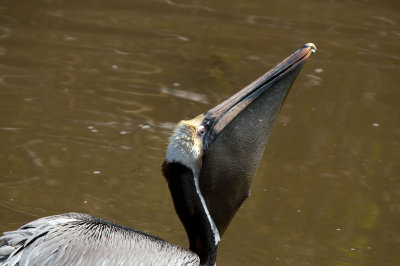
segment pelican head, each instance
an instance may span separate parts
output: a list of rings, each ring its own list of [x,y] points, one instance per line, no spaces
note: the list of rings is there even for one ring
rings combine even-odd
[[[199,255],[201,264],[211,265],[215,263],[218,244],[229,223],[245,199],[249,196],[251,185],[263,153],[272,126],[287,95],[299,72],[309,57],[316,49],[314,44],[308,43],[256,80],[217,106],[191,120],[180,121],[170,139],[162,169],[168,183],[177,213],[181,220],[187,232],[190,244],[190,249]]]

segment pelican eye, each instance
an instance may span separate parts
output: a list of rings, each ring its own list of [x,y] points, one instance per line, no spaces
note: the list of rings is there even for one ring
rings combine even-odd
[[[197,127],[197,132],[196,130],[197,137],[202,137],[204,135],[205,131],[205,127],[202,125],[201,125]]]

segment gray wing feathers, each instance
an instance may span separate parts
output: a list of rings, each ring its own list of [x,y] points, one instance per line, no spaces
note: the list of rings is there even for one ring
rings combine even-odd
[[[149,235],[83,214],[73,213],[67,214],[45,217],[27,224],[15,231],[5,233],[0,238],[0,265],[74,265],[199,265],[199,257],[192,252]]]

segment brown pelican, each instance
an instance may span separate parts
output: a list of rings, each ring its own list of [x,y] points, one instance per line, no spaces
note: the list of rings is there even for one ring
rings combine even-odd
[[[85,214],[69,213],[41,218],[25,225],[14,231],[4,233],[0,238],[0,265],[158,265],[215,265],[217,249],[221,237],[235,213],[247,197],[268,137],[275,119],[297,75],[309,57],[317,49],[313,43],[307,43],[271,70],[217,106],[191,120],[180,122],[171,136],[162,170],[169,186],[176,211],[186,230],[190,245],[189,250],[174,245],[154,236]]]

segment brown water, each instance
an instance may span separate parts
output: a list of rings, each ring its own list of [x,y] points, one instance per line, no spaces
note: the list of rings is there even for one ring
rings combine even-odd
[[[400,265],[400,5],[398,1],[202,1],[198,0],[132,1],[5,1],[0,2],[0,231],[12,230],[37,217],[71,211],[84,212],[157,235],[171,242],[187,247],[186,235],[174,211],[168,189],[159,168],[164,156],[169,134],[177,121],[194,117],[218,103],[257,77],[306,42],[315,42],[319,50],[305,66],[286,102],[271,136],[250,197],[236,215],[220,243],[217,265]]]

